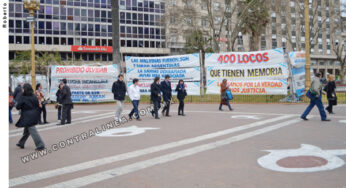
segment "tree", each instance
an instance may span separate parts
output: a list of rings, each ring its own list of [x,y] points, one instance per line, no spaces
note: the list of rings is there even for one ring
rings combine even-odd
[[[334,53],[336,56],[336,60],[340,62],[340,73],[341,83],[346,84],[345,75],[346,55],[346,50],[344,44],[345,44],[343,39],[342,38],[341,33],[345,32],[344,31],[343,23],[342,14],[346,13],[346,11],[345,9],[341,9],[343,10],[338,14],[337,13],[335,14],[337,19],[337,21],[331,29],[331,32],[335,34],[336,35],[331,35],[331,48]],[[346,3],[342,3],[340,7],[346,7]]]
[[[262,32],[265,28],[267,24],[269,21],[269,17],[268,8],[266,7],[265,0],[245,0],[240,3],[241,10],[246,13],[241,13],[241,22],[244,22],[241,26],[241,32],[244,34],[250,34],[250,39],[249,44],[251,52],[252,51],[257,51],[259,46],[259,43]],[[257,5],[255,6],[251,5],[253,4]]]
[[[202,98],[204,95],[204,86],[206,85],[206,81],[204,78],[206,74],[205,65],[205,54],[207,53],[211,53],[214,51],[213,50],[210,45],[210,42],[211,38],[207,38],[204,33],[200,30],[196,29],[186,36],[186,42],[185,47],[186,53],[200,53],[201,51],[202,58],[201,56],[201,61],[200,65],[201,69],[201,75],[203,82],[201,82],[201,90]]]

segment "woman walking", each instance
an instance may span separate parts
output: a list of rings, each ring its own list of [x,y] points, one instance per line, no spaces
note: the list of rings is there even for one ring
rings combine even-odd
[[[184,111],[184,98],[186,97],[187,93],[185,87],[184,82],[183,80],[179,80],[178,85],[177,85],[175,90],[177,93],[177,97],[179,101],[178,114],[179,115],[185,116]]]
[[[46,103],[44,95],[42,91],[42,86],[39,82],[36,86],[36,96],[39,102],[40,112],[39,124],[43,124],[44,124],[48,123],[46,117],[47,119]],[[43,121],[44,119],[43,123],[42,123],[41,119],[41,115],[43,111]]]
[[[337,103],[337,99],[335,91],[336,85],[334,79],[335,81],[334,75],[330,74],[328,77],[328,82],[326,86],[324,87],[324,91],[327,92],[328,106],[326,109],[329,113],[330,114],[334,114],[333,109],[333,105],[336,105]]]
[[[220,88],[221,95],[221,99],[219,107],[219,110],[222,111],[222,105],[227,105],[230,111],[234,110],[232,109],[227,96],[226,91],[229,90],[229,86],[227,84],[227,79],[223,79],[222,83],[221,84],[221,90]]]
[[[33,90],[31,86],[31,85],[26,83],[23,87],[23,94],[16,106],[17,110],[21,110],[21,114],[19,119],[17,123],[16,122],[16,127],[24,127],[24,131],[22,137],[16,145],[21,148],[23,149],[26,141],[29,136],[31,135],[33,139],[36,146],[36,150],[41,150],[45,149],[45,145],[42,140],[35,126],[36,124],[37,126],[40,116],[39,103],[37,97],[33,94]]]

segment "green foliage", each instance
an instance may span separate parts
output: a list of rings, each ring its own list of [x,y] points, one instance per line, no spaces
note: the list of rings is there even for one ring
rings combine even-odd
[[[259,41],[261,34],[269,22],[269,12],[267,7],[266,6],[266,1],[264,0],[245,0],[240,2],[240,6],[243,7],[248,7],[246,8],[242,8],[243,12],[239,12],[239,17],[241,17],[242,26],[241,27],[241,32],[244,34],[250,34],[250,50],[258,50],[258,46],[257,45]]]

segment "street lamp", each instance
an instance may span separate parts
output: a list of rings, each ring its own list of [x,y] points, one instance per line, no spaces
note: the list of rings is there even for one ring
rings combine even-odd
[[[31,70],[32,86],[35,92],[36,82],[35,63],[35,55],[34,30],[34,15],[35,11],[40,9],[39,6],[39,0],[27,0],[25,1],[24,2],[24,8],[28,10],[30,14],[30,17],[27,18],[27,21],[30,22],[31,28]]]
[[[311,84],[311,76],[310,71],[311,67],[310,60],[310,43],[309,43],[310,38],[309,27],[310,29],[309,20],[309,0],[305,0],[304,3],[304,9],[305,27],[305,56],[306,60],[305,69],[305,91],[306,91],[310,88]]]

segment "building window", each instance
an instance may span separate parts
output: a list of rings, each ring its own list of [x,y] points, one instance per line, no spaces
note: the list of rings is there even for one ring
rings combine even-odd
[[[215,11],[219,11],[220,9],[220,3],[219,2],[215,2],[214,5],[214,9]]]

